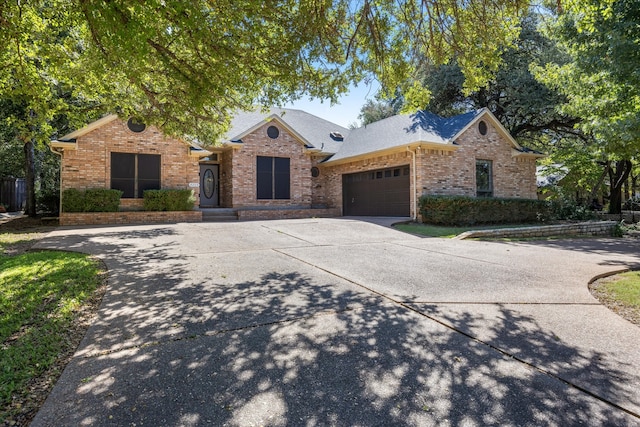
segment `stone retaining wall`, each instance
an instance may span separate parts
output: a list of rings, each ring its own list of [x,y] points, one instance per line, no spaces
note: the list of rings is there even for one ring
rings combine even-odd
[[[340,210],[337,208],[327,208],[323,209],[254,209],[238,210],[238,220],[260,220],[283,219],[296,219],[318,217],[326,218],[327,217],[335,217],[340,216]]]
[[[61,213],[59,220],[60,226],[93,225],[124,224],[140,224],[163,223],[190,222],[202,222],[202,211],[172,211],[168,212],[152,211],[130,211],[128,212],[108,212],[86,213]]]
[[[588,222],[564,224],[543,226],[480,230],[474,230],[463,233],[453,238],[459,240],[471,238],[529,238],[565,235],[611,236],[614,229],[619,222],[613,221],[593,221]]]
[[[640,222],[640,211],[622,211],[622,214],[617,214],[599,213],[599,217],[604,220],[615,221],[623,221],[628,224],[633,223]]]

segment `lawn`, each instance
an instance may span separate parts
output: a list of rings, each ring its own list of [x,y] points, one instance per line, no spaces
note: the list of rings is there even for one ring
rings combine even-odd
[[[50,388],[80,341],[74,331],[78,330],[79,319],[88,306],[95,306],[99,297],[97,290],[102,282],[101,266],[98,262],[83,254],[50,251],[24,252],[41,235],[37,233],[1,233],[0,238],[0,341],[2,345],[0,356],[0,424],[15,422],[23,424],[25,415],[36,410],[42,402],[32,402],[36,389]]]
[[[631,271],[596,281],[590,288],[594,296],[609,308],[636,325],[640,326],[640,271]]]
[[[605,286],[606,290],[612,294],[616,300],[640,310],[640,271],[633,271],[631,272],[625,273],[618,275],[619,279],[606,284]]]

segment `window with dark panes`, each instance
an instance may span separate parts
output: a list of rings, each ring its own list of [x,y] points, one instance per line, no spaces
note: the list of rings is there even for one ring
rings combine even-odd
[[[476,160],[476,193],[478,197],[493,197],[492,163],[492,161],[488,160]]]
[[[257,156],[257,199],[290,199],[290,159],[288,158]]]
[[[138,166],[137,182],[138,186],[137,197],[142,199],[144,190],[153,190],[160,189],[160,155],[142,154],[137,154]]]
[[[142,198],[144,190],[157,189],[161,189],[161,175],[160,171],[161,159],[161,155],[144,154],[122,153],[111,152],[111,188],[123,191],[123,198]]]

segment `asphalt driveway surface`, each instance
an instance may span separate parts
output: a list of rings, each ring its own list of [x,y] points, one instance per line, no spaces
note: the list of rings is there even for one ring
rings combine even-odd
[[[280,221],[63,229],[50,233],[37,247],[87,252],[102,258],[109,269],[108,289],[97,318],[36,418],[32,426],[130,425],[175,426],[218,425],[241,426],[409,425],[430,426],[640,425],[640,329],[602,307],[588,292],[587,283],[593,276],[640,265],[640,240],[588,239],[526,243],[459,241],[416,237],[374,224],[352,219],[310,219]]]

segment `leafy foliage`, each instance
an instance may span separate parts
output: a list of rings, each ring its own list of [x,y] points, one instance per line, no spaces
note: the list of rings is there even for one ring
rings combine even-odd
[[[461,226],[479,224],[507,224],[530,223],[548,219],[549,215],[547,205],[544,201],[525,199],[481,198],[462,196],[422,196],[419,200],[419,207],[424,223]]]
[[[502,53],[503,63],[484,87],[472,92],[464,91],[464,76],[457,61],[439,66],[427,63],[422,70],[421,79],[432,95],[426,109],[444,116],[448,116],[487,107],[509,131],[513,137],[517,139],[524,145],[547,151],[564,139],[587,138],[574,128],[579,117],[557,111],[556,107],[565,102],[564,95],[536,80],[530,70],[531,64],[543,64],[553,61],[562,62],[567,60],[567,56],[560,52],[553,42],[538,31],[538,17],[531,12],[522,22],[522,30],[514,45]]]
[[[183,189],[162,189],[160,190],[146,190],[143,195],[144,199],[144,209],[147,211],[188,211],[193,209],[195,201],[193,190]]]
[[[548,200],[550,218],[554,220],[592,220],[597,218],[596,214],[590,209],[582,204],[578,203],[574,198],[567,196],[566,191],[559,190],[556,196]]]
[[[62,201],[63,206],[62,209],[65,212],[116,212],[119,210],[120,200],[123,192],[119,190],[97,188],[95,189],[80,190],[76,189],[67,189],[63,192]]]
[[[306,95],[334,100],[354,82],[377,77],[384,89],[392,92],[413,74],[415,53],[440,63],[458,55],[469,88],[473,88],[485,81],[500,61],[501,46],[512,42],[518,34],[518,17],[528,6],[528,1],[484,0],[393,1],[387,0],[356,3],[348,1],[284,0],[262,3],[248,0],[211,2],[202,0],[188,3],[176,0],[138,2],[130,0],[115,2],[58,0],[12,4],[2,11],[2,23],[13,30],[4,32],[0,42],[17,48],[11,52],[18,61],[36,57],[27,72],[43,95],[28,92],[28,98],[39,99],[28,106],[42,120],[52,114],[49,83],[52,77],[71,84],[87,99],[99,99],[124,116],[138,116],[148,123],[160,125],[169,133],[196,137],[202,141],[210,141],[223,130],[233,110],[278,104]],[[10,73],[21,65],[10,60],[7,69]],[[27,48],[29,55],[20,55]]]
[[[193,1],[188,3],[180,0],[122,1],[39,0],[7,2],[0,9],[0,98],[14,106],[5,121],[25,147],[28,214],[36,215],[34,148],[64,131],[58,117],[65,117],[66,124],[75,129],[107,110],[159,126],[168,134],[196,139],[205,144],[212,144],[225,129],[234,110],[282,104],[305,95],[334,100],[354,82],[377,78],[388,93],[403,85],[414,72],[416,54],[440,63],[458,55],[468,88],[478,87],[498,66],[501,48],[517,37],[519,15],[528,7],[528,0],[433,0],[417,3],[412,1],[368,0],[358,4],[347,0],[278,0],[258,3],[252,0]],[[425,91],[412,89],[419,100]]]
[[[560,45],[571,60],[564,63],[549,63],[535,69],[537,77],[566,96],[568,100],[561,107],[562,112],[583,118],[579,126],[584,133],[593,135],[596,143],[592,146],[592,158],[603,162],[610,175],[610,188],[611,194],[610,213],[620,213],[622,185],[631,172],[632,163],[640,149],[640,77],[636,70],[640,59],[640,28],[637,24],[640,19],[640,13],[634,0],[607,1],[593,0],[577,1],[571,0],[562,3],[563,8],[554,16],[546,21],[546,33]]]

